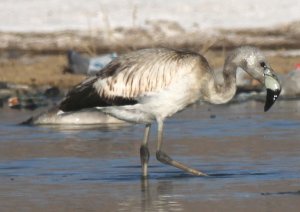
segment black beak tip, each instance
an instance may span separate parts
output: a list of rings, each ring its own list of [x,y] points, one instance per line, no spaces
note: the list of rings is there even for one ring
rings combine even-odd
[[[279,90],[275,90],[267,89],[267,93],[266,100],[265,104],[264,109],[265,112],[269,110],[277,99],[279,97],[281,90],[277,89]]]

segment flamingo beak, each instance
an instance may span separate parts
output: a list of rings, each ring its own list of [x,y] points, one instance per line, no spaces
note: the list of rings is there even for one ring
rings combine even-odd
[[[265,104],[264,109],[265,112],[269,110],[275,102],[279,96],[281,91],[281,86],[278,79],[276,75],[274,75],[272,71],[270,69],[266,69],[264,75],[265,82],[265,86],[267,91],[266,100]]]

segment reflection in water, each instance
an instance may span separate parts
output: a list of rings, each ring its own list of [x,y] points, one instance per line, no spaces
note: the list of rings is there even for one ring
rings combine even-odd
[[[81,124],[74,125],[70,124],[62,125],[41,125],[38,127],[42,127],[57,130],[63,132],[68,132],[68,133],[72,132],[76,132],[79,130],[97,130],[101,132],[108,132],[120,130],[120,129],[131,126],[131,124],[127,123],[119,123],[117,124],[91,124],[79,125]]]
[[[288,191],[274,192],[264,192],[260,194],[262,195],[300,195],[300,190],[296,191]]]
[[[173,182],[168,180],[159,181],[150,186],[150,181],[146,178],[141,178],[141,186],[140,193],[141,191],[140,201],[140,205],[135,199],[129,200],[127,199],[119,204],[119,211],[147,211],[145,212],[159,211],[163,212],[168,211],[184,211],[183,204],[179,203],[177,199],[180,195],[175,195],[173,191]]]
[[[148,178],[141,178],[141,204],[140,206],[142,211],[147,211],[151,209],[151,204],[152,200],[149,186],[149,182]]]

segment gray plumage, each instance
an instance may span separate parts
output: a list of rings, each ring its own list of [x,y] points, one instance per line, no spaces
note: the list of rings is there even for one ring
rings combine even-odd
[[[253,47],[245,46],[236,49],[226,58],[221,79],[221,82],[217,82],[215,74],[204,57],[200,54],[188,51],[181,51],[163,48],[139,50],[122,55],[112,61],[100,72],[97,75],[86,80],[72,89],[67,95],[60,105],[60,109],[64,111],[71,111],[91,107],[96,107],[101,111],[123,120],[136,123],[142,123],[146,124],[145,132],[140,152],[143,176],[147,176],[147,166],[149,157],[148,140],[151,123],[155,120],[158,124],[158,131],[156,156],[159,161],[176,167],[195,175],[206,175],[203,173],[189,167],[170,158],[167,154],[162,151],[162,143],[163,125],[165,118],[170,116],[200,99],[215,104],[227,103],[234,95],[236,91],[236,69],[239,67],[246,71],[254,78],[266,85],[268,93],[265,111],[271,107],[279,95],[280,91],[280,85],[270,66],[261,51]]]

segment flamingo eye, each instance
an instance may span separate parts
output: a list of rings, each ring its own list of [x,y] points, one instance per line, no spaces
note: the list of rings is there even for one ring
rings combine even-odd
[[[264,68],[264,69],[267,68],[266,63],[264,62],[260,62],[260,66]]]

